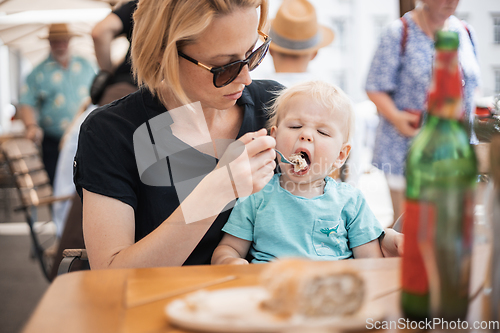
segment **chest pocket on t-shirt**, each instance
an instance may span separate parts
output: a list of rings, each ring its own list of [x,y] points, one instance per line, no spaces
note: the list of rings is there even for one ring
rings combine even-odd
[[[316,219],[314,222],[312,237],[312,242],[315,250],[318,256],[341,256],[348,250],[347,239],[347,232],[344,227],[344,223],[341,219],[333,221],[329,220]]]

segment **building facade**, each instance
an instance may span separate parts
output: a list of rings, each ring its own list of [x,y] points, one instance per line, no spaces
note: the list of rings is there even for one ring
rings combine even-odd
[[[477,45],[480,68],[481,68],[482,82],[481,93],[485,96],[489,96],[500,93],[500,0],[461,0],[456,12],[456,16],[465,20],[472,25],[475,31],[477,39]]]

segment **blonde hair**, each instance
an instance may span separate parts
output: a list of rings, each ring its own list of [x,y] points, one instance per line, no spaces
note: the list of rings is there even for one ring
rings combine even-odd
[[[354,128],[355,115],[351,100],[340,88],[332,84],[322,81],[311,81],[300,83],[281,91],[268,110],[269,119],[267,123],[267,129],[278,125],[280,118],[294,96],[306,96],[323,106],[327,109],[332,111],[332,116],[337,116],[338,121],[343,121],[344,135],[344,143],[348,143],[352,139]],[[338,117],[340,115],[345,117]]]
[[[131,56],[133,73],[139,85],[144,86],[154,95],[159,95],[160,85],[162,81],[170,88],[175,98],[183,104],[191,103],[181,86],[179,78],[178,57],[178,48],[195,41],[198,36],[205,30],[216,16],[229,14],[240,8],[260,8],[260,17],[258,29],[263,29],[266,23],[268,11],[268,0],[140,0],[133,16],[134,20],[134,27],[132,38]]]

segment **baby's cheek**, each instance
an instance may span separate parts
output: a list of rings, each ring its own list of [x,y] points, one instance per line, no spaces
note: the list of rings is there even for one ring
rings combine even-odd
[[[327,173],[329,173],[339,168],[338,163],[338,156],[333,156],[329,155],[331,156],[324,157],[324,160],[322,164],[323,166],[322,165],[323,170]]]

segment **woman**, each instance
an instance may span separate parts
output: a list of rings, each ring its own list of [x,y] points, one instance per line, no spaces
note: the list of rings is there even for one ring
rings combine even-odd
[[[366,84],[367,95],[376,105],[381,117],[377,131],[372,163],[384,171],[389,185],[394,211],[394,221],[403,213],[405,192],[404,163],[411,138],[417,134],[421,114],[424,110],[427,93],[431,79],[434,49],[434,34],[441,29],[447,29],[458,32],[460,40],[459,57],[465,83],[464,90],[465,119],[472,124],[473,119],[472,102],[474,91],[479,83],[479,67],[476,56],[471,28],[452,15],[458,4],[459,0],[423,0],[418,2],[415,9],[405,14],[402,19],[394,22],[383,33],[371,65]],[[476,137],[472,132],[472,142]]]
[[[82,126],[78,150],[75,160],[75,183],[83,199],[83,225],[85,241],[91,268],[170,266],[188,264],[208,264],[213,251],[222,237],[221,229],[230,214],[228,210],[236,197],[256,193],[272,178],[275,167],[275,141],[265,130],[265,105],[281,86],[272,81],[252,81],[249,74],[267,52],[269,38],[262,45],[258,42],[260,31],[265,24],[268,5],[267,0],[141,0],[135,13],[132,46],[133,71],[142,89],[93,112]],[[385,245],[397,252],[399,237],[386,237]]]

